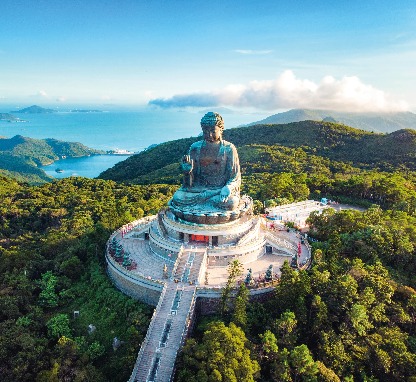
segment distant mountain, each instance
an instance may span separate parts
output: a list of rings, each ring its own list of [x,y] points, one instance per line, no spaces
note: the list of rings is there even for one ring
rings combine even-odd
[[[260,124],[276,124],[298,122],[308,120],[334,122],[341,123],[353,127],[368,131],[381,132],[387,133],[402,129],[416,129],[416,114],[409,112],[381,113],[362,113],[342,112],[327,110],[301,109],[293,109],[286,112],[276,114],[259,121],[251,123],[245,126],[250,126]]]
[[[258,150],[255,157],[248,158],[248,153],[253,145],[260,145],[266,148],[273,146],[273,150],[279,151],[282,147],[295,148],[301,148],[308,154],[321,156],[332,160],[352,163],[355,167],[391,170],[402,166],[416,171],[416,130],[404,129],[388,134],[377,134],[334,123],[310,120],[286,124],[265,124],[224,130],[224,138],[237,146],[239,150],[242,169],[247,175],[251,170],[245,165],[249,162],[257,164],[251,167],[261,167],[265,159],[261,157],[262,150]],[[181,177],[179,166],[180,159],[187,151],[190,145],[199,138],[193,137],[164,143],[133,156],[100,174],[99,178],[135,183],[176,183],[180,181]]]
[[[11,113],[15,113],[32,114],[50,113],[54,113],[56,111],[52,109],[47,109],[36,105],[32,105],[32,106],[16,111],[12,111]]]
[[[46,165],[63,158],[79,157],[88,156],[94,154],[103,154],[104,152],[86,147],[80,143],[59,141],[55,139],[45,139],[41,140],[24,137],[20,135],[17,135],[12,138],[0,138],[0,173],[7,174],[30,183],[41,183],[52,180],[44,171],[38,168],[39,166]]]

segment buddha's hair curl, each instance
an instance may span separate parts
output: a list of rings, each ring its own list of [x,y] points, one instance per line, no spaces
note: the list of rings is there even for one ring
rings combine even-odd
[[[224,129],[224,123],[223,119],[220,114],[219,114],[215,112],[207,112],[201,120],[201,127],[202,129],[210,127],[218,126],[223,132]]]

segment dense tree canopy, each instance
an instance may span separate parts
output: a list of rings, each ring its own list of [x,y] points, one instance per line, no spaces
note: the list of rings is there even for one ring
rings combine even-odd
[[[222,322],[214,322],[210,324],[205,332],[201,343],[197,344],[194,340],[189,340],[183,350],[183,363],[178,374],[178,381],[189,382],[254,382],[254,376],[260,370],[257,361],[251,359],[250,355],[250,351],[246,346],[247,341],[244,332],[233,323],[227,326]]]
[[[124,186],[108,181],[71,178],[35,187],[20,184],[10,179],[0,177],[0,368],[2,381],[124,381],[128,379],[148,324],[151,311],[149,307],[124,296],[113,287],[105,274],[103,266],[104,245],[110,233],[123,224],[141,216],[154,213],[164,205],[173,191],[171,186]],[[112,339],[116,336],[126,342],[115,353],[112,348]],[[88,324],[93,324],[97,329],[88,336]],[[80,312],[79,317],[73,318],[74,309]]]

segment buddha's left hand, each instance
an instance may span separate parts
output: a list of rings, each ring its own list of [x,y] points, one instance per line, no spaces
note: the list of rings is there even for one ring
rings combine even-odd
[[[225,203],[226,202],[227,202],[229,197],[231,193],[231,191],[229,187],[228,186],[224,186],[221,190],[220,196],[221,202]]]

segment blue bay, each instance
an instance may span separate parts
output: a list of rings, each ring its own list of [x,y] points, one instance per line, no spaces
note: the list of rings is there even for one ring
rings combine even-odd
[[[20,118],[29,121],[20,123],[11,123],[0,120],[0,136],[11,137],[17,135],[38,139],[53,138],[64,141],[78,142],[95,149],[106,150],[123,149],[134,152],[139,152],[153,144],[157,144],[176,139],[199,135],[201,131],[199,123],[203,113],[195,113],[172,111],[146,111],[136,112],[98,112],[86,113],[60,112],[48,114],[15,114]],[[126,156],[117,156],[101,155],[82,158],[60,160],[49,166],[42,167],[48,174],[57,178],[70,176],[74,174],[90,178],[97,176],[103,171],[120,161],[126,159]],[[249,123],[267,117],[263,114],[223,114],[226,128],[231,128],[245,123]],[[64,169],[64,173],[56,173],[56,168]]]

